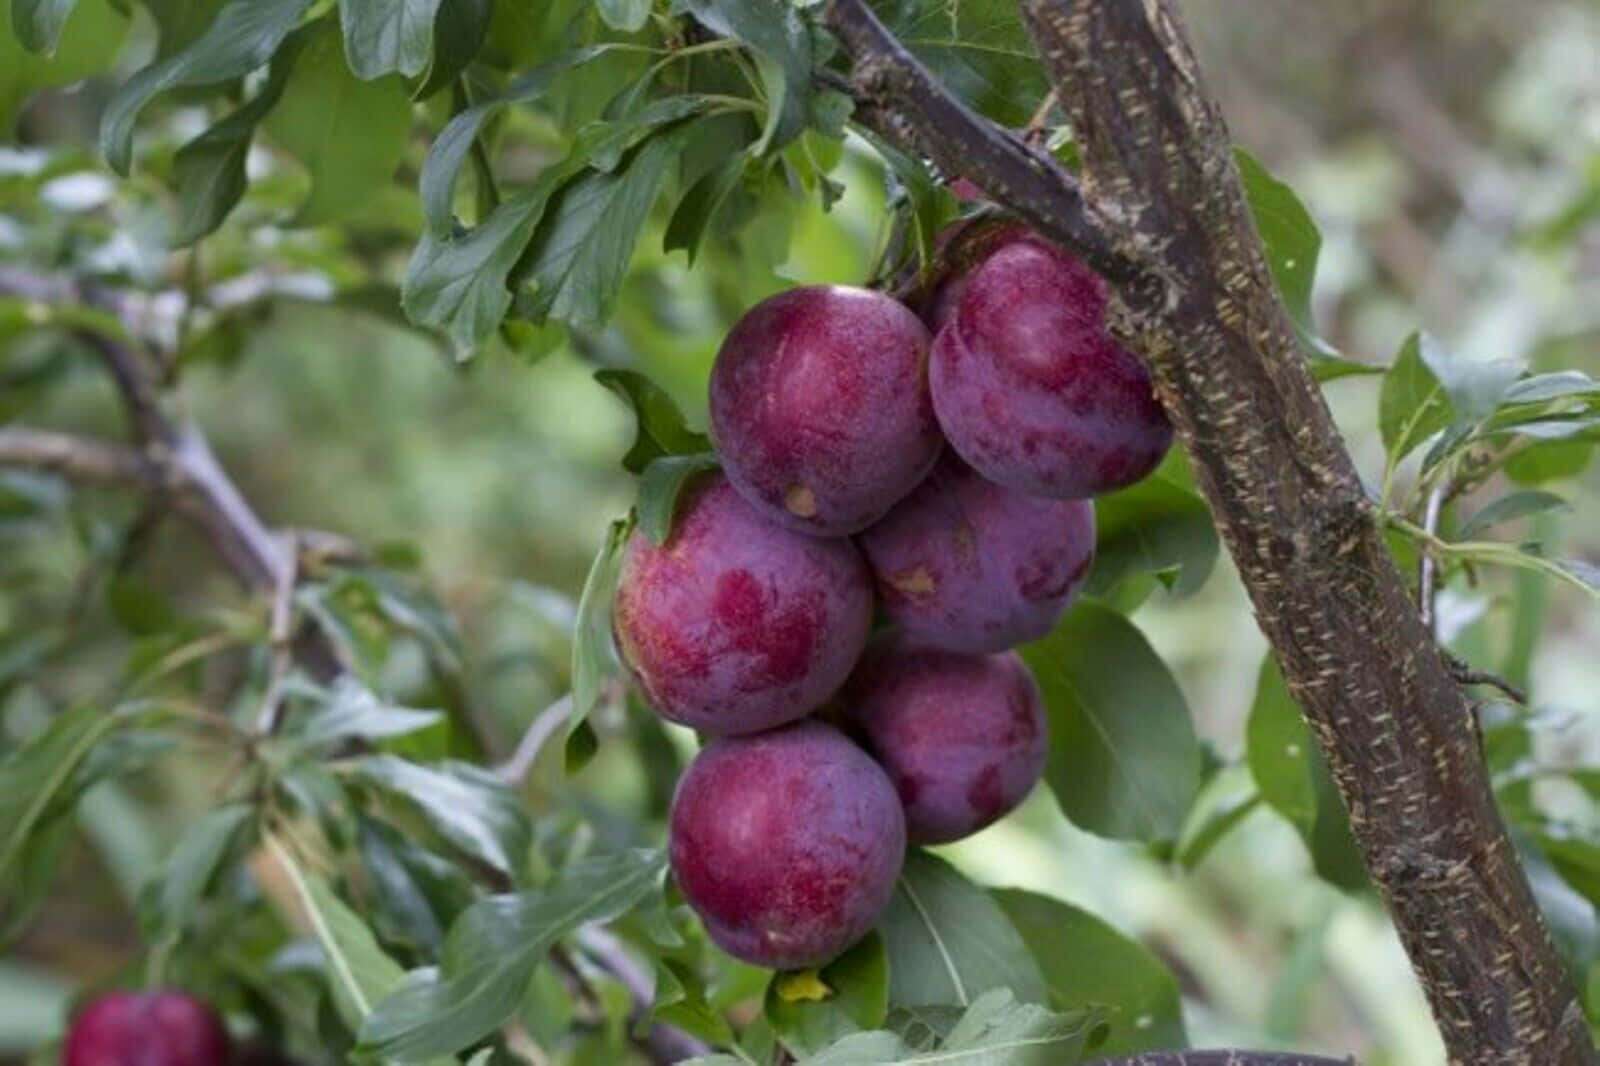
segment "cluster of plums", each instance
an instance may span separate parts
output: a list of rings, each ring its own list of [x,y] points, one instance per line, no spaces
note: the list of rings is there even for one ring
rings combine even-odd
[[[1136,482],[1160,463],[1172,433],[1142,365],[1106,334],[1103,283],[1059,248],[1015,225],[992,231],[966,269],[951,273],[916,312],[885,293],[846,287],[801,287],[769,298],[748,311],[725,338],[712,372],[708,407],[722,469],[686,489],[674,530],[663,545],[635,531],[625,549],[614,612],[619,653],[658,713],[712,737],[680,779],[669,820],[669,860],[677,884],[717,945],[749,963],[783,970],[824,964],[867,932],[891,897],[908,842],[947,843],[988,825],[1018,805],[1040,777],[1047,744],[1039,690],[1014,648],[1048,633],[1088,576],[1095,536],[1091,497]],[[876,603],[890,624],[870,641]]]
[[[61,1061],[64,1066],[295,1066],[279,1052],[263,1041],[233,1042],[221,1018],[210,1005],[188,994],[171,988],[147,992],[114,991],[89,1002],[75,1016],[65,1039]]]

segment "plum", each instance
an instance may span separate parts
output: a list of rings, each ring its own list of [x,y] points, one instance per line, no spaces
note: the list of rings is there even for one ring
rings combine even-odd
[[[1026,666],[1014,652],[986,655],[969,655],[910,645],[901,636],[890,635],[875,642],[847,686],[841,702],[850,726],[885,770],[903,802],[909,841],[931,845],[957,840],[993,823],[1019,805],[1040,777],[1046,755],[1046,727],[1039,691]]]
[[[752,307],[728,333],[712,369],[709,398],[711,428],[730,481],[758,510],[787,527],[818,536],[843,536],[864,529],[915,487],[936,459],[943,444],[927,386],[927,360],[931,336],[912,312],[886,294],[844,286],[808,286],[775,295]]]
[[[768,729],[808,713],[828,698],[844,681],[866,643],[873,614],[871,577],[857,549],[847,540],[813,539],[767,521],[717,473],[688,487],[673,534],[660,547],[636,530],[625,548],[615,602],[614,627],[620,654],[650,702],[666,718],[716,735]]]
[[[107,994],[88,1004],[72,1021],[63,1049],[62,1066],[223,1066],[230,1058],[230,1038],[220,1018],[207,1004],[175,989],[142,993],[120,991]]]
[[[976,653],[994,652],[1042,637],[1051,630],[1079,591],[1092,563],[1095,539],[1093,502],[1080,499],[1061,500],[1031,495],[990,482],[948,452],[926,481],[884,519],[857,538],[876,579],[885,612],[918,642],[949,650]]]
[[[781,970],[823,965],[867,933],[889,901],[904,860],[906,826],[900,803],[883,769],[839,731],[812,719],[777,730],[715,740],[697,755],[679,782],[669,818],[669,862],[685,899],[703,921],[711,939],[731,955],[755,965]]]
[[[964,279],[936,337],[930,365],[930,384],[939,423],[954,449],[984,476],[1014,489],[1059,498],[1096,496],[1136,482],[1156,467],[1172,442],[1172,429],[1142,364],[1108,335],[1104,327],[1105,296],[1102,284],[1090,270],[1056,247],[1036,238],[1007,242]]]

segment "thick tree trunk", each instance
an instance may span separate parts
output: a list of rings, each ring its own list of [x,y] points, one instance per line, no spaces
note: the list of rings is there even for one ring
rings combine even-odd
[[[1385,549],[1371,504],[1297,344],[1247,210],[1224,122],[1203,84],[1173,0],[1022,0],[1021,7],[1072,121],[1084,164],[1081,182],[1016,144],[993,146],[994,130],[943,95],[878,26],[860,0],[834,0],[827,17],[856,64],[859,115],[885,134],[965,176],[1096,265],[1117,289],[1113,329],[1146,359],[1287,682],[1314,729],[1350,812],[1352,828],[1432,1006],[1453,1064],[1567,1066],[1596,1062],[1581,1009],[1496,810],[1466,701]]]

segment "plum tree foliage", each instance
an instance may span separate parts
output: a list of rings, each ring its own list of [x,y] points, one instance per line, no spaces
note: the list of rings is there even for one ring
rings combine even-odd
[[[1551,511],[1600,438],[1600,384],[1582,372],[1461,361],[1419,333],[1384,367],[1349,361],[1317,336],[1308,301],[1321,238],[1295,193],[1227,143],[1197,79],[1171,3],[1100,0],[550,0],[10,0],[0,43],[0,120],[72,99],[99,116],[97,147],[21,147],[2,164],[0,238],[20,252],[0,273],[0,533],[37,545],[73,527],[95,560],[72,594],[39,599],[1,552],[0,719],[0,944],[27,936],[79,839],[75,815],[97,792],[202,756],[228,768],[218,796],[129,897],[141,936],[138,956],[76,996],[60,1042],[38,1052],[72,1066],[370,1062],[1030,1063],[1321,1063],[1316,1057],[1185,1051],[1178,979],[1156,955],[1091,914],[1019,888],[1004,868],[973,879],[927,850],[1006,819],[1037,787],[1079,828],[1189,869],[1258,804],[1292,824],[1324,879],[1387,901],[1458,1061],[1584,1063],[1600,1007],[1597,939],[1542,925],[1510,841],[1536,872],[1536,894],[1600,905],[1600,841],[1542,808],[1530,781],[1559,774],[1592,791],[1597,770],[1537,764],[1520,685],[1444,646],[1434,601],[1450,585],[1543,581],[1600,599],[1600,574],[1539,537],[1490,536]],[[576,601],[538,599],[558,647],[560,696],[510,745],[473,717],[493,649],[474,648],[413,548],[270,526],[205,436],[185,405],[192,368],[239,362],[263,321],[293,303],[409,330],[449,361],[522,365],[561,349],[588,362],[634,414],[635,504],[610,525]],[[1234,765],[1199,742],[1181,688],[1129,616],[1148,599],[1199,590],[1225,539],[1272,641]],[[1294,579],[1336,562],[1376,597],[1404,578],[1406,619],[1373,618],[1400,675],[1447,680],[1440,692],[1386,691],[1350,713],[1304,663],[1326,652],[1320,617],[1277,617]],[[1349,459],[1295,386],[1378,374],[1384,463],[1357,504],[1293,526],[1290,489],[1251,526],[1236,486],[1279,459],[1283,485],[1355,483],[1296,449]],[[1358,806],[1386,754],[1477,774],[1463,785],[1442,770],[1414,809],[1489,811],[1448,845],[1493,854],[1502,914],[1428,913],[1417,886],[1456,884],[1422,814]],[[847,283],[773,286],[804,204],[836,211],[851,185],[882,191],[873,261]],[[707,306],[659,315],[669,335],[699,316],[726,328],[708,375],[647,363],[631,344],[653,284],[704,274]],[[181,606],[136,565],[167,519],[187,526],[247,597]],[[107,377],[128,417],[125,442],[46,428],[69,376]],[[527,780],[539,753],[559,750],[568,775],[626,770],[648,795],[621,810]],[[1499,1000],[1468,1003],[1482,926],[1501,920],[1529,960]],[[1463,707],[1475,707],[1440,726],[1439,757],[1383,725],[1407,699]],[[1158,53],[1151,100],[1110,117],[1082,79],[1099,62],[1106,93]],[[1263,396],[1224,389],[1183,362],[1188,342],[1231,357],[1216,375],[1257,371]],[[1238,266],[1211,291],[1160,256],[1214,254]],[[66,683],[107,646],[88,624],[116,632],[110,684]],[[1219,194],[1171,207],[1195,158]],[[1162,209],[1107,211],[1104,189],[1127,189]],[[1145,122],[1190,122],[1189,141],[1163,143]],[[109,511],[94,489],[120,489],[141,506]],[[1220,784],[1248,781],[1244,803],[1218,804]],[[1116,47],[1073,48],[1086,25]],[[1125,168],[1128,182],[1088,182],[1096,168]],[[704,431],[679,405],[704,396]]]

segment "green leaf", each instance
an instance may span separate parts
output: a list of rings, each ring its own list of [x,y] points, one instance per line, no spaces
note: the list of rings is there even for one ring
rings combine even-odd
[[[801,1060],[801,1066],[883,1066],[887,1064],[919,1064],[947,1066],[1058,1066],[1078,1062],[1088,1038],[1098,1025],[1098,1016],[1092,1012],[1056,1013],[1034,1004],[1018,1003],[1008,989],[996,988],[985,992],[963,1013],[940,1044],[910,1042],[900,1033],[881,1031],[852,1034],[815,1055]],[[690,1060],[690,1064],[721,1064],[722,1057]]]
[[[352,1030],[358,1030],[377,1004],[399,984],[403,976],[401,967],[385,953],[361,918],[341,901],[321,878],[301,869],[286,846],[275,837],[268,836],[268,844],[294,888],[302,910],[309,921],[325,956],[327,980],[340,1016]]]
[[[632,408],[636,422],[635,439],[621,462],[629,473],[641,474],[652,461],[664,456],[697,455],[711,451],[711,443],[705,435],[689,428],[682,413],[670,396],[647,376],[637,371],[616,369],[603,369],[595,373],[595,380],[618,395]]]
[[[264,121],[269,134],[308,169],[312,189],[292,222],[296,225],[314,225],[333,220],[367,205],[375,190],[390,181],[405,151],[410,125],[410,102],[401,82],[394,78],[365,82],[355,78],[341,56],[338,32],[331,22],[325,22],[305,45],[278,102]]]
[[[172,179],[180,209],[172,241],[174,247],[186,246],[217,229],[241,198],[247,189],[246,160],[258,124],[277,105],[295,60],[309,35],[303,30],[290,34],[273,57],[268,79],[256,96],[182,146],[174,156]]]
[[[999,0],[879,0],[873,4],[891,31],[921,60],[946,87],[981,112],[1003,125],[1022,128],[1050,89],[1030,39],[1016,13],[1015,5]]]
[[[1044,776],[1066,816],[1082,829],[1104,836],[1154,842],[1174,840],[1199,788],[1201,757],[1187,703],[1167,667],[1128,619],[1104,606],[1081,601],[1046,638],[1018,649],[1040,684],[1050,725],[1050,744]]]
[[[811,33],[794,6],[785,0],[686,0],[688,9],[705,28],[721,36],[735,39],[750,49],[767,98],[768,113],[762,134],[754,151],[757,155],[780,149],[804,130],[809,116],[813,58]]]
[[[1372,367],[1345,359],[1316,331],[1311,302],[1322,239],[1313,219],[1292,188],[1275,178],[1255,157],[1242,148],[1234,148],[1234,160],[1273,277],[1302,345],[1320,381],[1350,374],[1381,372],[1381,368]]]
[[[409,734],[436,724],[444,718],[440,711],[415,709],[390,705],[382,701],[367,687],[349,676],[343,676],[336,682],[324,708],[309,719],[298,733],[298,739],[308,745],[322,745],[354,739],[378,741]]]
[[[1428,334],[1422,334],[1419,340],[1418,354],[1451,401],[1458,423],[1479,421],[1492,413],[1524,371],[1525,364],[1519,360],[1470,361],[1458,358]]]
[[[44,731],[0,760],[0,885],[8,884],[15,866],[33,832],[49,814],[59,813],[60,803],[81,763],[100,740],[127,720],[95,706],[85,705],[59,712]]]
[[[1219,540],[1205,503],[1197,494],[1165,476],[1156,473],[1131,486],[1098,498],[1094,503],[1097,535],[1094,564],[1084,591],[1089,595],[1105,598],[1124,580],[1140,574],[1155,574],[1176,596],[1194,593],[1210,575],[1219,551]]]
[[[689,967],[669,959],[657,959],[653,1002],[648,1011],[641,1014],[633,1027],[635,1036],[647,1035],[652,1024],[660,1021],[719,1046],[729,1046],[735,1042],[733,1031],[724,1015],[708,1002],[703,982]]]
[[[1523,518],[1553,510],[1570,508],[1568,502],[1564,497],[1549,492],[1536,490],[1524,490],[1510,493],[1491,502],[1462,523],[1456,534],[1460,539],[1469,539],[1498,524]]]
[[[1579,370],[1565,370],[1557,372],[1530,375],[1517,381],[1508,388],[1501,399],[1504,404],[1539,403],[1576,396],[1591,396],[1600,392],[1600,382]]]
[[[1026,1002],[1046,1003],[1047,990],[1039,968],[1018,932],[992,898],[942,859],[916,848],[909,853],[893,897],[877,924],[889,959],[890,1003],[903,1006],[942,1004],[970,1005],[984,990],[1006,988]]]
[[[0,134],[9,138],[17,111],[31,92],[49,87],[66,85],[101,72],[110,67],[123,41],[128,23],[127,14],[105,0],[80,0],[72,10],[58,34],[51,55],[39,54],[24,47],[20,39],[9,33],[0,33]]]
[[[152,886],[153,919],[155,928],[170,934],[178,932],[190,917],[239,831],[255,814],[253,806],[243,803],[232,803],[221,806],[185,827],[184,834],[171,853],[159,878]]]
[[[480,900],[461,915],[447,937],[441,970],[415,970],[379,1005],[361,1031],[361,1047],[376,1054],[409,1061],[458,1051],[493,1031],[517,1010],[531,976],[555,941],[584,923],[609,921],[634,906],[658,886],[665,860],[659,852],[628,851],[613,855],[585,859],[566,867],[538,891]]]
[[[595,0],[595,6],[602,20],[611,28],[628,33],[636,32],[643,27],[649,17],[652,0]]]
[[[1366,884],[1364,868],[1341,801],[1316,743],[1273,658],[1268,654],[1259,670],[1257,689],[1247,728],[1247,759],[1263,798],[1290,822],[1305,842],[1317,874],[1329,883],[1353,892]]]
[[[768,984],[764,999],[764,1014],[784,1046],[797,1056],[809,1054],[853,1032],[881,1028],[888,1013],[890,979],[888,955],[882,937],[873,932],[815,974],[823,999],[793,998],[783,995],[786,974],[776,974]]]
[[[57,818],[44,822],[24,837],[14,863],[16,871],[0,880],[0,951],[6,949],[13,939],[25,930],[43,904],[48,901],[69,846],[74,840],[76,827],[72,818]]]
[[[647,139],[616,172],[586,172],[569,181],[553,198],[528,248],[525,274],[534,286],[526,301],[525,314],[539,322],[549,317],[579,328],[597,328],[605,324],[630,263],[639,235],[668,171],[682,144],[682,136],[669,132]]]
[[[675,208],[664,231],[663,253],[681,249],[686,251],[688,264],[692,266],[705,233],[730,193],[744,180],[750,158],[741,151],[703,175],[689,188]]]
[[[492,773],[466,763],[445,763],[441,769],[427,768],[391,755],[373,755],[356,760],[349,769],[360,778],[416,809],[437,833],[458,848],[513,879],[519,875],[529,839],[529,826],[516,796]]]
[[[100,134],[101,148],[113,170],[127,175],[132,161],[132,134],[138,115],[155,96],[173,88],[216,83],[243,75],[266,63],[282,41],[298,22],[311,0],[232,0],[217,16],[204,33],[182,51],[139,71],[116,92],[102,116]]]
[[[1104,1008],[1109,1030],[1103,1042],[1096,1045],[1096,1055],[1108,1056],[1182,1047],[1187,1045],[1177,979],[1155,953],[1088,912],[1058,900],[1022,890],[1002,889],[990,892],[1033,951],[1050,991],[1050,1007],[1065,1009],[1097,1006]]]
[[[1504,468],[1507,475],[1514,482],[1527,485],[1540,484],[1576,477],[1586,469],[1596,448],[1594,442],[1586,440],[1555,440],[1537,443],[1514,454],[1507,461]]]
[[[493,0],[450,0],[439,5],[433,28],[432,59],[426,78],[414,95],[416,99],[426,99],[452,83],[469,65],[481,49],[489,29],[493,8]]]
[[[402,288],[402,304],[409,317],[418,324],[442,329],[450,336],[459,357],[469,353],[498,328],[512,302],[507,280],[512,268],[521,257],[545,207],[551,189],[548,183],[536,181],[527,191],[500,204],[483,223],[462,233],[440,236],[425,228],[411,256]]]
[[[543,96],[559,76],[609,51],[603,44],[566,52],[543,63],[515,79],[499,96],[478,104],[455,115],[434,140],[424,161],[419,186],[425,217],[432,232],[441,235],[448,232],[452,221],[455,183],[484,124],[510,104],[529,104]],[[453,5],[445,4],[446,12]]]
[[[1379,403],[1379,426],[1390,464],[1397,463],[1430,436],[1450,425],[1455,416],[1450,400],[1422,355],[1423,344],[1433,344],[1425,335],[1413,333],[1407,339],[1382,381]]]
[[[1246,758],[1262,798],[1292,824],[1308,842],[1314,830],[1318,812],[1316,784],[1312,772],[1313,739],[1297,705],[1289,693],[1276,663],[1269,654],[1259,668],[1256,692],[1246,727]]]
[[[349,67],[358,79],[371,80],[393,72],[409,77],[419,75],[428,66],[436,13],[443,5],[440,0],[337,0],[343,30],[344,48]]]
[[[700,475],[718,468],[718,459],[714,453],[660,456],[650,461],[640,478],[637,508],[639,526],[654,543],[663,545],[669,537],[675,520],[679,500],[685,487]]]
[[[1206,782],[1176,842],[1175,860],[1185,870],[1193,870],[1228,833],[1260,806],[1262,799],[1245,766],[1232,766],[1219,771]]]
[[[621,567],[623,550],[633,525],[632,515],[609,524],[607,535],[588,572],[580,598],[573,637],[571,662],[572,702],[567,733],[569,739],[573,738],[598,699],[603,678],[609,671],[612,660],[612,604]]]
[[[49,54],[54,52],[63,27],[78,0],[11,0],[11,23],[13,31],[26,48],[32,52]]]

